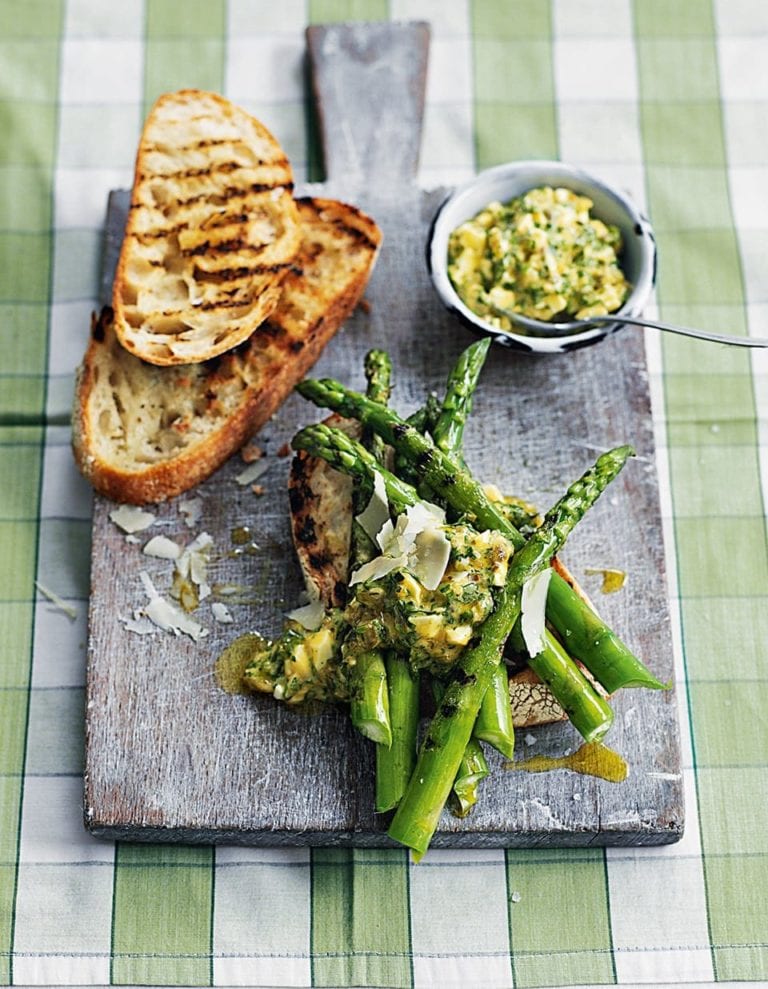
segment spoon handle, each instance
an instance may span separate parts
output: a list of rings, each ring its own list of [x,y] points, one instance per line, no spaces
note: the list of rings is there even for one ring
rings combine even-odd
[[[768,347],[768,339],[755,337],[745,337],[725,335],[654,321],[639,317],[593,316],[581,323],[585,328],[591,323],[626,323],[675,333],[712,342],[736,346],[759,348]]]

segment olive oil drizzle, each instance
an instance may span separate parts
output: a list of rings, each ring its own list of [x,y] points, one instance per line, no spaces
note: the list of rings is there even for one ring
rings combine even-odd
[[[244,681],[244,672],[252,660],[254,651],[263,647],[265,639],[256,633],[245,633],[237,638],[225,648],[216,661],[214,670],[216,682],[221,689],[230,694],[240,694],[247,695],[251,693]]]
[[[628,774],[628,764],[618,753],[599,743],[592,742],[584,744],[574,752],[560,757],[537,756],[521,761],[505,763],[505,768],[518,771],[535,772],[544,772],[560,769],[566,769],[580,774],[592,776],[616,783],[624,781]]]

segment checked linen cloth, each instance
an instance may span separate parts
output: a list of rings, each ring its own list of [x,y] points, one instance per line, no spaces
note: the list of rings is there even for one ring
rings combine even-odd
[[[433,851],[416,867],[399,851],[146,846],[91,840],[82,827],[82,755],[91,496],[71,460],[69,422],[73,383],[95,302],[107,191],[131,185],[134,151],[145,112],[160,92],[191,86],[219,91],[263,120],[285,145],[299,181],[317,176],[317,156],[307,123],[303,57],[306,25],[339,20],[425,19],[432,31],[420,183],[448,186],[500,161],[539,157],[579,164],[630,192],[652,217],[662,260],[653,311],[670,321],[740,334],[768,336],[768,4],[748,0],[187,0],[0,0],[0,334],[0,984],[37,985],[511,987],[765,982],[768,977],[768,563],[765,508],[768,491],[768,362],[765,354],[647,335],[674,630],[677,693],[683,742],[687,828],[680,844],[656,849]]]

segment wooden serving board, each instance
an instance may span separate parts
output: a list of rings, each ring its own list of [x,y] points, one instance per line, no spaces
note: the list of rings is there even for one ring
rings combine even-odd
[[[261,498],[234,482],[243,465],[238,456],[192,494],[202,499],[203,516],[193,530],[186,527],[177,501],[157,507],[158,523],[144,535],[159,532],[186,542],[204,528],[215,540],[209,579],[217,591],[230,584],[233,625],[216,624],[205,602],[195,614],[211,631],[201,642],[160,632],[148,637],[126,631],[120,619],[145,602],[138,573],[145,569],[162,593],[170,587],[171,565],[143,555],[108,518],[113,505],[97,497],[94,513],[87,703],[85,822],[92,834],[109,838],[274,845],[387,845],[387,816],[373,813],[373,746],[353,732],[342,710],[302,716],[267,698],[225,693],[214,680],[215,658],[236,635],[252,629],[271,636],[280,630],[283,612],[299,603],[301,580],[289,538],[286,489],[288,458],[275,455],[297,429],[323,415],[294,394],[258,436],[271,462]],[[573,535],[564,557],[579,578],[588,567],[612,566],[628,571],[628,583],[620,593],[605,596],[585,577],[608,621],[663,681],[672,677],[672,651],[647,373],[642,335],[627,331],[573,354],[536,358],[494,346],[484,372],[466,437],[467,460],[477,475],[546,507],[594,458],[596,451],[627,441],[636,445],[638,457]],[[395,370],[394,407],[408,415],[430,391],[442,389],[449,367],[472,339],[441,307],[429,284],[424,258],[427,228],[446,190],[422,191],[416,185],[428,43],[425,24],[311,27],[308,44],[329,180],[304,191],[345,198],[371,212],[384,231],[383,248],[367,294],[370,309],[356,313],[329,346],[314,371],[362,388],[362,356],[374,344],[391,352]],[[674,692],[624,691],[613,700],[617,719],[607,743],[629,763],[629,777],[621,785],[563,770],[537,774],[511,770],[491,753],[492,771],[473,816],[461,821],[444,813],[433,846],[509,846],[667,843],[679,839],[683,829],[682,777]],[[580,739],[565,723],[518,733],[518,756],[561,755],[578,748]],[[107,290],[125,219],[127,193],[111,196],[104,281]],[[242,553],[232,534],[247,526],[256,547]]]

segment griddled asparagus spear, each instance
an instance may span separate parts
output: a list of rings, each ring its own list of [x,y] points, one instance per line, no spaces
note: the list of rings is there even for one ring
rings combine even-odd
[[[481,746],[473,734],[468,742],[453,784],[449,800],[452,813],[456,816],[462,818],[468,815],[477,802],[478,792],[478,784],[491,773]],[[439,681],[433,681],[433,692],[437,705],[441,702],[445,689],[444,685]]]
[[[412,774],[416,759],[419,712],[419,677],[411,668],[406,658],[400,656],[393,650],[388,650],[385,659],[389,697],[389,711],[391,730],[391,744],[388,748],[381,745],[376,746],[376,767],[375,808],[377,812],[385,812],[397,807]]]
[[[628,648],[602,620],[577,594],[564,578],[559,573],[553,573],[550,585],[551,594],[548,603],[548,617],[561,632],[568,644],[568,652],[579,659],[606,691],[610,694],[623,687],[644,687],[652,689],[668,689],[669,685],[661,682],[634,656]]]
[[[377,649],[364,651],[353,655],[350,666],[350,715],[353,725],[365,736],[379,745],[389,747],[392,741],[387,674],[384,658],[381,651]]]
[[[377,750],[390,747],[392,740],[388,678],[384,655],[380,650],[368,650],[351,658],[350,675],[350,715],[352,722],[361,733],[377,743]],[[352,568],[364,563],[374,555],[376,547],[355,518],[363,511],[371,490],[370,476],[357,479],[353,486],[353,517],[350,553]],[[383,350],[370,350],[365,358],[364,367],[367,383],[367,395],[372,400],[383,403],[388,401],[391,388],[391,360]],[[363,429],[362,444],[377,462],[383,460],[385,443],[369,429]]]
[[[372,349],[366,355],[364,361],[364,371],[367,382],[366,394],[368,398],[384,405],[388,404],[391,391],[392,366],[390,357],[385,351],[378,349]],[[384,444],[381,438],[368,429],[363,431],[362,442],[373,454],[379,462],[383,462],[384,456]]]
[[[474,393],[491,343],[490,338],[483,338],[464,350],[449,374],[441,410],[433,428],[432,433],[436,446],[463,465],[463,440],[464,428],[471,410]],[[514,755],[514,733],[510,700],[508,676],[504,667],[500,665],[484,698],[474,731],[474,738],[489,743],[509,759]]]
[[[442,409],[436,394],[430,393],[427,397],[424,404],[407,418],[406,422],[422,433],[431,433]],[[395,473],[405,481],[418,488],[420,480],[411,461],[396,452],[395,451],[394,462]],[[433,500],[428,492],[424,492],[422,496],[427,500]]]
[[[504,644],[520,613],[523,585],[549,564],[551,557],[559,551],[573,528],[623,466],[633,450],[626,446],[604,453],[592,468],[570,487],[565,494],[546,515],[541,526],[514,556],[509,566],[507,579],[496,608],[483,625],[477,645],[464,653],[425,736],[411,781],[389,828],[388,835],[413,850],[415,857],[419,859],[427,849],[450,791],[472,730],[484,695],[499,663]]]
[[[418,492],[413,488],[379,465],[368,451],[342,431],[321,423],[304,428],[293,438],[293,446],[324,459],[335,468],[355,477],[377,470],[384,481],[388,498],[395,513],[399,514],[419,499]],[[581,730],[592,736],[607,727],[606,720],[607,715],[595,701],[595,691],[584,678],[584,702],[575,721]],[[545,649],[539,657],[539,666],[546,674],[546,664],[551,655],[554,661],[554,667],[546,679],[556,699],[559,685],[572,686],[578,671],[570,678],[563,678],[562,663],[566,661],[575,669],[575,664],[567,656],[565,660],[561,650],[556,650],[556,642],[551,652]],[[574,707],[573,689],[569,689],[568,694],[562,698],[563,706]],[[544,634],[545,645],[550,646],[555,640],[547,629]],[[541,531],[538,527],[528,539],[541,538]],[[516,559],[521,554],[519,550],[512,559]],[[595,722],[590,721],[591,716],[596,718]]]
[[[491,745],[508,759],[512,759],[514,754],[514,731],[509,689],[509,678],[505,664],[500,664],[495,672],[490,685],[483,699],[474,730],[474,737]],[[542,664],[546,667],[546,661]]]
[[[435,443],[441,450],[461,461],[464,428],[471,409],[474,392],[491,343],[490,338],[484,338],[469,346],[461,355],[449,375],[441,410],[432,432]]]
[[[419,499],[416,489],[379,464],[375,457],[359,443],[339,430],[324,423],[320,423],[302,428],[293,438],[292,445],[295,450],[304,450],[327,461],[331,466],[355,479],[368,480],[374,472],[378,472],[384,481],[388,500],[394,513],[401,514],[407,507],[415,504]]]
[[[501,509],[491,502],[480,485],[469,473],[437,447],[428,436],[420,433],[387,408],[370,402],[362,396],[329,379],[307,379],[298,386],[298,392],[316,404],[333,409],[367,424],[414,464],[430,488],[446,500],[455,510],[472,518],[477,528],[493,528],[503,533],[517,550],[525,543],[525,537],[512,524]],[[573,615],[592,611],[576,595],[572,595],[566,581],[553,579],[550,585],[547,606],[547,613],[561,638],[565,638],[574,627]],[[626,647],[612,651],[613,676],[620,680],[623,663],[630,671],[629,679],[636,679],[639,662]],[[581,621],[588,628],[588,616]]]
[[[575,728],[587,742],[599,742],[608,731],[613,721],[613,713],[607,701],[599,695],[559,642],[553,637],[546,637],[541,652],[532,657],[528,656],[528,664],[551,691]],[[526,649],[518,622],[513,629],[510,640],[518,652],[525,653]]]

